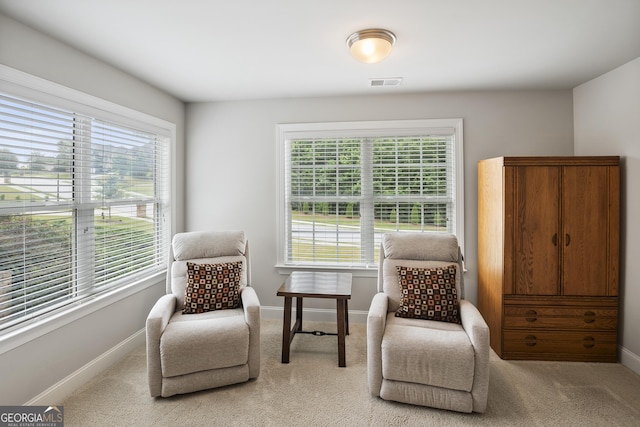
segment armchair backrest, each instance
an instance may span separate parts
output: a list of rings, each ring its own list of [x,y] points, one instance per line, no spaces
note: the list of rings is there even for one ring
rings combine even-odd
[[[176,310],[182,310],[184,304],[185,290],[187,278],[187,262],[202,264],[214,264],[228,262],[242,261],[243,265],[240,289],[246,286],[250,286],[251,279],[248,244],[243,231],[198,231],[192,232],[177,233],[173,238],[169,255],[170,271],[167,275],[167,292],[175,294],[177,301]]]
[[[388,312],[395,311],[400,307],[401,293],[396,266],[424,268],[442,267],[453,264],[457,264],[456,279],[456,288],[459,298],[464,298],[463,269],[461,253],[456,236],[451,234],[422,232],[424,233],[397,232],[384,234],[382,238],[379,261],[378,286],[378,292],[384,292],[389,298]]]

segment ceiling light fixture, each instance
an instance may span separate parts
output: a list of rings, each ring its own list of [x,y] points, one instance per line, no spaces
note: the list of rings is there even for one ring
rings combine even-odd
[[[396,36],[390,31],[382,29],[365,29],[351,34],[347,39],[347,44],[353,57],[362,62],[367,63],[375,63],[380,61],[389,55],[396,40]]]

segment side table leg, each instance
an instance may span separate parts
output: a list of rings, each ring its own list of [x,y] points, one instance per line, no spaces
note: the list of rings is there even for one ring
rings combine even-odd
[[[345,306],[345,315],[346,331],[346,335],[348,335],[350,334],[349,330],[349,326],[348,307],[348,300],[344,300]]]
[[[282,354],[281,363],[289,363],[289,359],[291,338],[291,317],[292,301],[292,297],[285,297],[284,308],[283,330],[282,347]]]
[[[345,346],[345,308],[346,308],[344,299],[337,299],[337,317],[338,339],[339,366],[340,367],[346,367]]]
[[[301,297],[296,297],[296,321],[295,328],[296,332],[300,332],[303,328],[302,324],[303,320],[303,298]]]

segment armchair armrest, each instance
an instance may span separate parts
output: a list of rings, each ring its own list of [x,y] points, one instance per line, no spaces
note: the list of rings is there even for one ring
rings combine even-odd
[[[473,411],[481,413],[486,410],[490,368],[489,363],[490,344],[489,329],[484,319],[479,311],[473,304],[463,298],[460,302],[460,314],[462,325],[466,332],[473,346],[476,360],[473,386],[471,391],[473,402]]]
[[[373,298],[368,312],[367,321],[368,330],[367,332],[369,336],[370,332],[370,328],[376,326],[376,325],[381,328],[377,331],[381,337],[386,325],[386,321],[388,310],[388,296],[382,292],[378,292],[380,293],[375,294]]]
[[[488,351],[489,343],[489,328],[479,311],[471,302],[461,299],[460,302],[460,316],[462,325],[470,339],[472,344],[477,351]]]
[[[163,296],[155,303],[148,316],[146,322],[146,345],[148,372],[148,377],[150,392],[152,397],[159,396],[161,392],[162,376],[160,354],[160,341],[162,334],[175,310],[177,300],[173,294],[168,294]]]
[[[247,286],[242,289],[240,296],[242,304],[244,310],[245,320],[249,327],[249,359],[248,361],[250,378],[257,378],[260,371],[260,324],[261,316],[259,299],[254,288]]]
[[[174,314],[177,301],[176,297],[172,294],[168,294],[163,296],[155,303],[147,317],[146,324],[146,330],[147,338],[155,338],[159,339],[162,333],[166,327],[172,315]]]
[[[385,330],[388,307],[388,296],[381,292],[373,296],[367,318],[367,354],[368,376],[369,387],[371,395],[375,396],[379,396],[382,383],[382,352],[381,347],[383,335]]]
[[[245,321],[251,326],[259,326],[260,318],[260,304],[259,299],[256,292],[254,288],[247,286],[242,289],[240,296],[245,315]]]

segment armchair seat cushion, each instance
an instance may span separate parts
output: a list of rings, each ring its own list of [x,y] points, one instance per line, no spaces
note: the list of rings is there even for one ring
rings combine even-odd
[[[160,352],[161,368],[163,377],[170,377],[215,369],[224,368],[247,364],[249,352],[249,328],[245,320],[243,308],[239,308],[195,314],[185,314],[177,311],[172,317],[160,340]]]
[[[389,380],[429,385],[454,390],[470,392],[473,385],[475,359],[473,346],[462,326],[457,324],[418,319],[408,319],[395,317],[394,313],[390,311],[387,315],[386,327],[381,345],[382,367],[382,377]]]

